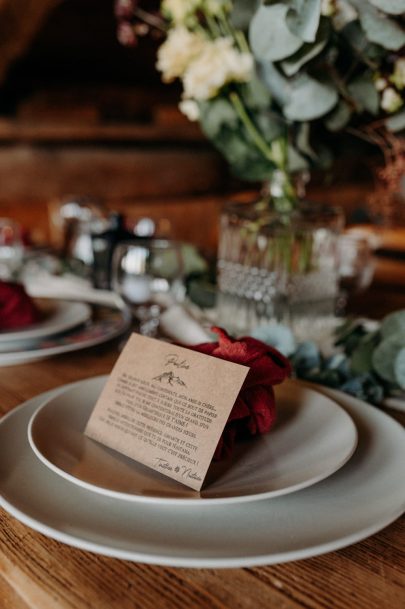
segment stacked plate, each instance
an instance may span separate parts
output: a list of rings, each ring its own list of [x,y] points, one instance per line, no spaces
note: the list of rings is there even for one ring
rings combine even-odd
[[[42,314],[40,321],[33,325],[17,330],[0,332],[0,366],[6,366],[31,362],[58,354],[93,346],[111,339],[123,333],[130,326],[130,313],[124,309],[101,307],[94,308],[83,302],[53,299],[34,299]]]
[[[319,391],[291,380],[277,388],[278,422],[270,433],[238,447],[231,461],[212,465],[202,491],[198,493],[84,437],[83,429],[107,377],[96,377],[70,385],[32,399],[13,411],[0,421],[0,504],[14,516],[29,526],[55,539],[86,550],[140,562],[191,567],[231,567],[278,563],[307,557],[338,549],[371,535],[395,520],[404,510],[403,464],[405,457],[404,431],[396,422],[380,411],[349,396],[329,390]]]

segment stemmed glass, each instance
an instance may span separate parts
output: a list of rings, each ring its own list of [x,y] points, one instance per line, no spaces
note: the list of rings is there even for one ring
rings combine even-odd
[[[157,336],[161,312],[176,302],[180,302],[184,299],[183,265],[180,244],[173,241],[158,239],[149,239],[119,243],[115,249],[112,262],[112,289],[119,294],[130,307],[135,319],[138,323],[139,333],[149,336]]]

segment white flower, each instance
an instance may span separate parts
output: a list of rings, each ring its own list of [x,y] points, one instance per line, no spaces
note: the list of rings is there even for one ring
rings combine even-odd
[[[336,10],[336,0],[321,0],[321,15],[328,17],[330,17],[335,14]]]
[[[403,101],[401,97],[395,89],[391,87],[387,87],[382,93],[381,102],[381,106],[383,110],[390,113],[394,113],[403,105]]]
[[[161,7],[164,14],[169,15],[172,20],[175,24],[182,24],[187,21],[188,17],[194,14],[201,4],[203,0],[162,0]]]
[[[382,77],[378,77],[374,82],[374,85],[377,91],[381,92],[386,88],[388,84],[386,79]]]
[[[205,13],[211,16],[215,16],[223,12],[227,13],[231,10],[232,6],[231,2],[228,0],[203,0],[203,9]]]
[[[224,85],[232,81],[239,82],[246,82],[251,78],[254,64],[252,55],[248,53],[241,53],[233,46],[233,42],[231,38],[219,38],[212,41],[207,40],[202,51],[189,65],[183,76],[184,93],[186,98],[193,98],[197,100],[206,100],[215,96]]]
[[[179,26],[169,31],[166,41],[159,47],[157,57],[158,57],[156,66],[158,70],[162,72],[162,80],[169,83],[178,77],[182,77],[192,60],[196,58],[202,51],[206,42],[204,37],[200,34],[191,32],[183,26]]]
[[[358,14],[355,8],[346,0],[336,0],[336,10],[332,18],[333,22],[333,27],[338,31],[342,30],[347,24],[357,19]]]
[[[198,121],[200,117],[200,112],[198,104],[195,100],[187,99],[183,99],[179,104],[179,108],[182,113],[191,121]]]
[[[399,91],[405,88],[405,58],[400,58],[395,61],[394,67],[394,71],[391,77],[390,76],[390,81],[396,86]]]

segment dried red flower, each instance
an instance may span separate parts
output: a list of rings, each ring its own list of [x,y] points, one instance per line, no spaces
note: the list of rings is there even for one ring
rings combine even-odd
[[[243,337],[237,340],[233,339],[222,328],[214,327],[213,331],[220,336],[218,342],[205,343],[190,347],[196,351],[246,366],[250,368],[242,388],[234,405],[215,452],[213,459],[217,460],[230,456],[236,438],[240,436],[262,434],[268,432],[274,423],[276,418],[275,400],[273,386],[282,382],[291,374],[291,366],[289,362],[280,352],[266,344],[251,337]]]
[[[0,281],[0,331],[5,330],[10,330],[28,326],[40,320],[40,312],[33,301],[27,294],[23,286],[19,284],[11,282]]]

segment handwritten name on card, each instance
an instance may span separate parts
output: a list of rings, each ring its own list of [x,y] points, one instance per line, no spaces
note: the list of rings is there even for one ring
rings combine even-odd
[[[196,490],[200,490],[220,437],[249,368],[164,342],[133,334],[115,365],[86,426],[85,435]]]

